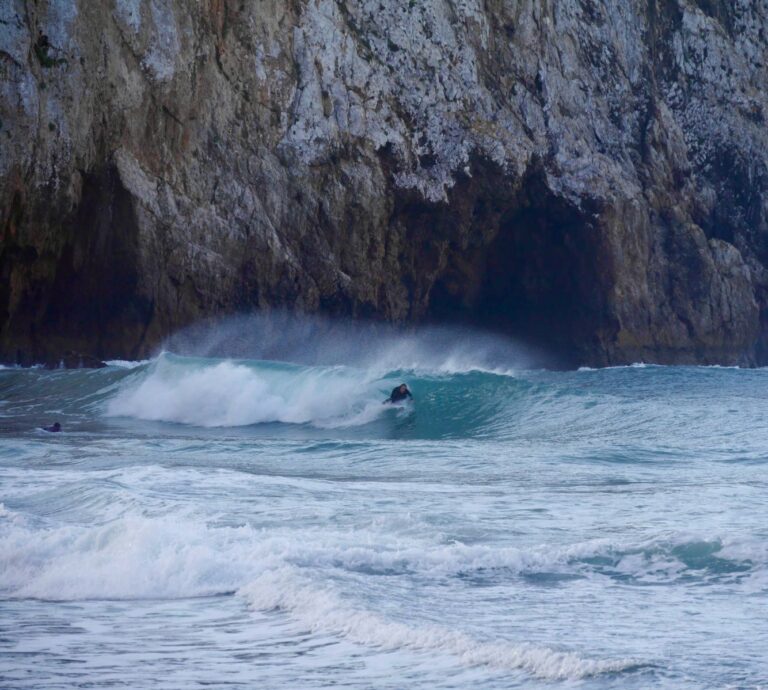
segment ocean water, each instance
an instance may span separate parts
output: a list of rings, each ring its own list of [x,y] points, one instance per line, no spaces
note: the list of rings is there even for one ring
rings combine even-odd
[[[5,688],[415,688],[767,688],[768,680],[768,370],[643,366],[563,372],[538,368],[511,343],[454,333],[384,338],[377,347],[348,330],[318,338],[310,330],[261,348],[241,339],[223,356],[226,333],[212,346],[176,341],[176,349],[145,362],[114,362],[103,370],[0,369],[0,687]],[[394,384],[408,382],[416,401],[403,407],[381,405]],[[37,429],[58,419],[65,431],[54,435]]]

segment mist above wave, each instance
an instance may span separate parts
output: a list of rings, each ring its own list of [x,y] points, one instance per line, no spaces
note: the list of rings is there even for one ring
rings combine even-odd
[[[164,349],[181,355],[211,357],[283,361],[311,365],[342,365],[359,367],[369,371],[384,372],[400,370],[460,373],[473,370],[506,373],[535,366],[543,361],[543,353],[537,353],[511,338],[468,327],[450,326],[401,327],[380,322],[361,321],[312,315],[302,315],[279,311],[249,315],[234,316],[199,323],[181,331],[167,340]]]

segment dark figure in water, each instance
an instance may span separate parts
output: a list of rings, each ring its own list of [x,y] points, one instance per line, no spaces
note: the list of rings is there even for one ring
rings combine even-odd
[[[413,399],[413,397],[406,384],[403,383],[393,389],[391,394],[389,398],[384,401],[384,403],[396,403],[408,399],[408,398]]]
[[[56,422],[50,426],[42,427],[43,430],[54,433],[55,432],[60,432],[61,430],[61,426],[59,422]]]

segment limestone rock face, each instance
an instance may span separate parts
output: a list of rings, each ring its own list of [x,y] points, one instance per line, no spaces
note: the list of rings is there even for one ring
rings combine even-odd
[[[467,319],[507,330],[559,353],[567,363],[603,364],[633,361],[751,363],[768,361],[768,5],[762,0],[222,0],[7,0],[0,5],[0,359],[28,363],[75,351],[102,357],[141,357],[173,330],[206,315],[280,307],[392,320]]]

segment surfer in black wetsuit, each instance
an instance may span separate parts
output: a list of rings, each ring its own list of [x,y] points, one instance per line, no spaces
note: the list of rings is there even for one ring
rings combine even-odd
[[[384,403],[396,403],[408,399],[414,399],[406,384],[403,383],[393,389],[391,394],[389,398],[384,401]]]
[[[44,430],[51,433],[60,432],[61,430],[61,426],[59,422],[55,422],[55,423],[49,426],[43,427],[41,428]]]

